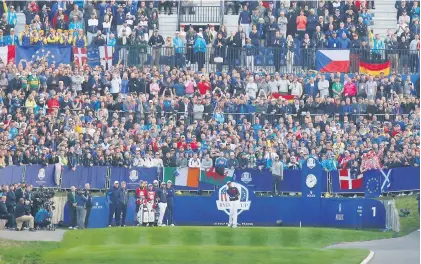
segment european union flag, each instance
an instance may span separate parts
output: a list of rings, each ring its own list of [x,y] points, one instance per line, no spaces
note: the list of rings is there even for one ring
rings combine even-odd
[[[380,178],[380,174],[378,170],[370,170],[366,172],[365,171],[363,178],[364,178],[364,182],[365,198],[378,198],[381,194]]]
[[[99,47],[95,46],[88,46],[87,52],[87,56],[88,64],[90,67],[94,67],[100,65],[100,60]]]
[[[72,51],[71,47],[66,47],[56,46],[34,46],[24,47],[20,46],[16,47],[16,63],[25,62],[30,62],[33,64],[38,64],[46,60],[50,64],[54,63],[55,64],[61,64],[59,63],[70,64],[71,60]]]

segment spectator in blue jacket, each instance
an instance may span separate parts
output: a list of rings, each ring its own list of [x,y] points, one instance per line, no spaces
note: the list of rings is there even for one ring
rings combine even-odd
[[[249,33],[250,31],[249,27],[251,23],[251,14],[249,10],[247,5],[244,5],[243,7],[243,11],[239,14],[238,23],[239,27],[241,25],[245,33],[247,38],[249,37]]]
[[[342,36],[339,40],[339,48],[342,49],[349,49],[350,47],[351,42],[349,38],[348,38],[346,33],[344,32],[343,31]]]
[[[203,34],[201,29],[199,29],[199,32],[195,41],[194,44],[193,48],[196,59],[196,61],[198,65],[198,71],[201,71],[203,67],[205,62],[205,58],[206,48],[207,46],[205,41],[203,37]]]
[[[332,38],[331,36],[328,40],[328,48],[333,49],[339,49],[339,39],[337,37],[337,32],[335,31],[332,32]]]
[[[52,214],[46,209],[42,208],[36,213],[35,218],[35,225],[40,228],[44,228],[51,224],[51,222],[49,219],[51,218]]]
[[[183,40],[181,39],[179,35],[179,31],[176,31],[176,35],[174,39],[173,40],[174,49],[175,53],[175,61],[176,67],[181,68],[184,66],[184,56],[183,58],[184,49],[185,45]]]

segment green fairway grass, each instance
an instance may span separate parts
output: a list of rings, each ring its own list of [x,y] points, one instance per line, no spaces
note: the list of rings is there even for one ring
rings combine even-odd
[[[324,249],[329,245],[342,242],[359,241],[393,237],[393,232],[383,233],[377,230],[358,230],[323,228],[267,227],[240,227],[236,229],[231,229],[227,227],[155,227],[151,228],[131,227],[125,228],[111,228],[69,231],[65,233],[63,241],[59,243],[49,242],[20,242],[4,240],[0,240],[0,264],[104,264],[113,263],[136,264],[144,262],[148,264],[220,264],[224,263],[237,264],[281,264],[285,263],[302,264],[358,264],[368,255],[368,250],[350,249]],[[396,197],[396,205],[398,209],[406,208],[411,211],[410,217],[400,218],[401,224],[401,231],[398,235],[404,235],[419,228],[419,218],[415,196]]]
[[[383,233],[375,231],[364,231],[318,228],[278,228],[248,227],[233,229],[225,227],[159,227],[149,228],[128,227],[120,228],[70,231],[65,233],[64,239],[61,243],[31,242],[10,242],[9,246],[0,244],[0,252],[4,263],[63,264],[72,263],[87,264],[102,263],[137,263],[145,261],[149,264],[187,264],[191,263],[214,264],[227,262],[243,264],[250,263],[287,263],[356,264],[361,262],[368,254],[367,250],[324,249],[324,247],[334,243],[392,237],[390,233]]]

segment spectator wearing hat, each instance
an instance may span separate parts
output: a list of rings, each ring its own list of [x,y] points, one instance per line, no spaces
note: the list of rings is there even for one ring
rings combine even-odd
[[[173,46],[175,54],[175,66],[178,68],[183,68],[185,59],[184,56],[184,51],[185,45],[183,39],[180,38],[180,32],[178,31],[175,32],[175,37],[173,40]]]
[[[11,28],[10,31],[10,35],[6,37],[6,44],[9,45],[19,45],[19,40],[17,35],[15,35],[15,31],[14,28]]]
[[[206,43],[203,37],[203,31],[202,33],[199,29],[199,32],[195,41],[194,42],[193,49],[195,60],[197,63],[198,67],[198,71],[201,71],[203,68],[205,61],[205,55],[207,47]]]

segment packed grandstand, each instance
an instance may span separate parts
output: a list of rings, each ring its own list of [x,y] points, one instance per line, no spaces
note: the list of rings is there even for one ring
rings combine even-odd
[[[215,167],[215,159],[224,155],[227,167],[271,169],[272,163],[279,159],[285,168],[299,169],[301,161],[310,156],[317,158],[327,170],[346,168],[362,172],[375,166],[390,167],[420,166],[419,35],[419,5],[417,1],[397,1],[397,27],[385,32],[373,32],[370,10],[375,7],[373,1],[224,1],[224,10],[238,16],[238,31],[227,32],[227,25],[201,21],[203,25],[178,24],[178,30],[171,35],[161,35],[160,17],[176,12],[181,16],[195,16],[195,1],[29,1],[1,2],[0,47],[16,52],[0,65],[0,88],[1,118],[0,166],[31,164],[60,164],[64,166],[171,167],[189,166],[189,159],[194,156]],[[23,55],[26,50],[43,51],[57,47],[71,50],[71,61],[58,62],[34,52],[28,59]],[[364,155],[377,155],[378,164],[364,163]],[[19,18],[25,17],[25,28],[20,32],[14,32]],[[335,58],[336,50],[349,56],[338,63]]]

